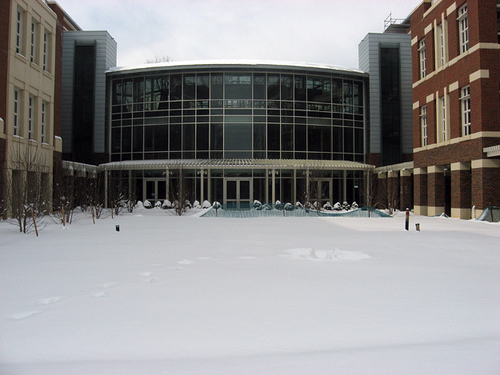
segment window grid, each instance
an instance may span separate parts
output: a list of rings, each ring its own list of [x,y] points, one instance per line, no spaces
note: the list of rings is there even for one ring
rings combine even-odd
[[[460,49],[460,53],[463,53],[469,50],[469,35],[468,24],[467,5],[463,5],[459,10],[458,12],[459,18],[458,16],[459,29]]]
[[[438,51],[439,55],[437,59],[438,65],[438,67],[443,67],[445,64],[445,43],[444,26],[444,22],[437,26],[438,42]]]
[[[425,39],[422,39],[419,44],[419,49],[420,71],[420,79],[425,78],[426,74],[426,52]]]
[[[37,24],[33,21],[32,20],[31,27],[30,46],[30,61],[34,63],[37,63],[37,55],[36,51],[37,37]]]
[[[113,82],[111,151],[113,160],[123,160],[157,158],[177,159],[199,157],[200,153],[211,158],[228,157],[225,140],[227,125],[250,124],[253,144],[241,151],[257,158],[290,158],[364,161],[363,122],[363,82],[335,77],[329,78],[306,74],[292,74],[266,73],[253,73],[253,83],[249,99],[227,99],[225,73],[199,73],[196,77],[209,76],[209,82],[222,85],[214,100],[213,85],[206,93],[193,85],[195,73],[161,75],[166,83],[166,95],[153,88],[159,78],[150,76],[133,79],[118,79]],[[311,91],[336,85],[327,95],[328,102],[312,102],[305,97],[298,98],[297,89],[303,89],[305,95],[325,100],[324,95],[308,92],[308,86]],[[198,147],[200,127],[208,126],[208,146]],[[156,130],[164,132],[166,145],[148,141]],[[262,99],[256,93],[257,77],[265,80],[258,84],[266,84]],[[269,91],[269,77],[277,77],[277,93]],[[307,81],[316,78],[327,79],[328,84],[314,85]],[[220,125],[220,140],[212,132],[214,125]],[[185,89],[177,91],[175,79]],[[256,147],[254,142],[264,142],[267,146]],[[234,81],[234,72],[229,72],[230,82]],[[275,139],[277,145],[271,146],[270,137]],[[263,132],[261,138],[256,138],[256,131]],[[315,142],[317,148],[311,148],[311,139]],[[252,75],[252,73],[237,72],[242,75]],[[186,139],[186,127],[191,129]],[[204,112],[200,121],[200,111]],[[297,146],[297,142],[303,142],[301,146]],[[177,146],[173,148],[172,139]],[[303,129],[297,134],[297,128]],[[300,84],[300,77],[305,81]]]
[[[421,128],[422,146],[426,146],[428,145],[428,141],[427,122],[427,106],[422,106],[421,109],[420,118]]]
[[[48,41],[49,36],[46,30],[44,31],[43,40],[43,51],[42,64],[43,70],[48,71],[48,47],[49,39]]]
[[[23,21],[23,12],[19,9],[17,9],[16,22],[16,53],[22,54],[22,41]]]
[[[46,113],[46,102],[44,101],[42,101],[41,106],[41,124],[40,122],[41,128],[41,141],[42,143],[46,143],[46,118],[47,120]]]
[[[19,102],[20,98],[19,96],[19,92],[16,88],[14,91],[14,97],[13,124],[13,134],[15,135],[19,135]]]
[[[461,96],[462,122],[462,132],[463,136],[471,135],[471,113],[470,90],[470,86],[467,86],[461,89]]]
[[[440,112],[441,118],[441,141],[445,141],[448,139],[447,134],[448,134],[447,115],[446,95],[439,99],[441,100],[440,101],[441,113]]]
[[[33,124],[34,104],[34,97],[30,95],[28,101],[28,139],[33,139]]]

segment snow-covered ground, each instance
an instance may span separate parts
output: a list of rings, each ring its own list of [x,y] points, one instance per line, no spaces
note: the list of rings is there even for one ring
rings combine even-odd
[[[163,210],[143,210],[93,222],[88,214],[80,214],[67,229],[51,223],[37,236],[18,234],[14,226],[0,222],[0,374],[352,374],[500,374],[500,224],[411,216],[410,232],[404,231],[404,215],[393,218],[285,218],[281,217],[238,219],[167,216]],[[418,221],[422,232],[414,231]]]

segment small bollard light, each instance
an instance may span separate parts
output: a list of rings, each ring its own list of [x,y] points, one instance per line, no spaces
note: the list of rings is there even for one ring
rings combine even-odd
[[[418,223],[415,224],[416,230],[416,231],[420,231],[420,224]]]
[[[120,230],[120,226],[118,225],[115,226],[117,232],[121,231]]]

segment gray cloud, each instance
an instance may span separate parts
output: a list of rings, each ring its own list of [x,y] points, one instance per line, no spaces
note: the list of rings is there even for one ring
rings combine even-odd
[[[357,67],[357,46],[368,32],[383,32],[383,20],[392,12],[393,17],[404,18],[419,4],[419,0],[359,0],[355,2],[336,0],[147,0],[140,1],[123,0],[57,0],[61,7],[85,30],[103,29],[108,30],[118,43],[118,65],[138,65],[156,56],[169,56],[176,61],[213,59],[262,59],[322,63],[352,67]]]

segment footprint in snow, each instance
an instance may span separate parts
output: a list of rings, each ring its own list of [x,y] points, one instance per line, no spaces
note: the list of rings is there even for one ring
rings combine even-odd
[[[111,287],[117,284],[117,282],[108,282],[110,283],[105,283],[98,286],[101,288],[106,289]]]
[[[91,294],[92,297],[99,298],[104,297],[109,293],[105,291],[101,291],[103,292],[96,292]]]
[[[27,311],[14,314],[10,316],[10,319],[15,320],[20,320],[29,318],[42,312],[44,310],[36,310],[32,311]]]
[[[35,302],[38,304],[45,305],[52,304],[57,302],[62,298],[55,296],[57,297],[52,297],[40,299]]]

